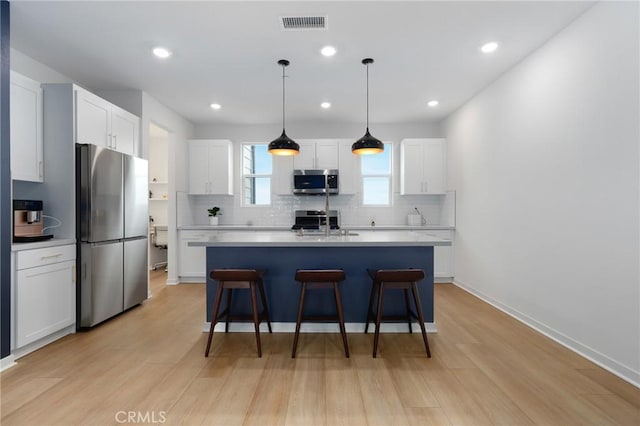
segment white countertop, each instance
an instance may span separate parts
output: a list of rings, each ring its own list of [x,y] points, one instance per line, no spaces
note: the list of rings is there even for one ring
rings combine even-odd
[[[198,230],[221,231],[291,231],[291,226],[270,226],[236,225],[220,225],[216,226],[206,225],[186,225],[178,227],[179,230]],[[368,226],[353,226],[343,225],[342,229],[357,231],[373,231],[378,230],[382,231],[421,230],[455,230],[455,227],[451,226],[435,225],[416,226],[400,225],[378,225],[374,227]]]
[[[212,246],[219,247],[224,246],[247,247],[366,247],[389,246],[451,246],[451,240],[442,239],[425,233],[405,230],[406,231],[392,231],[382,232],[360,231],[355,235],[332,235],[327,237],[322,234],[306,234],[301,236],[294,232],[275,232],[261,231],[250,233],[233,231],[217,233],[199,241],[189,241],[188,246]]]
[[[70,244],[75,244],[77,240],[73,239],[54,238],[49,240],[38,242],[17,243],[13,243],[11,247],[11,251],[13,252],[36,249],[51,247],[60,246]]]

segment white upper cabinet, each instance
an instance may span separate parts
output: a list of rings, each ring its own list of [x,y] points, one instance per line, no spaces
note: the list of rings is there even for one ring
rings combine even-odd
[[[444,194],[446,189],[445,184],[445,166],[446,162],[445,139],[437,138],[439,139],[404,139],[401,144],[401,195],[420,194]]]
[[[189,140],[189,194],[206,194],[233,195],[233,146],[230,140]]]
[[[333,139],[327,139],[325,140],[305,140],[297,141],[300,146],[300,153],[294,157],[293,164],[294,169],[338,169],[338,148],[337,141]]]
[[[11,70],[10,77],[10,135],[11,157],[11,171],[12,179],[37,182],[43,182],[44,175],[43,152],[43,100],[42,89],[39,82],[29,79]]]
[[[132,155],[137,155],[136,149],[138,145],[140,121],[138,117],[114,105],[111,110],[111,124],[112,148],[118,151]]]
[[[349,139],[338,140],[338,147],[339,193],[342,195],[358,194],[360,174],[360,157],[352,153],[351,148],[354,141]]]
[[[76,142],[92,144],[116,150],[131,155],[136,155],[139,137],[139,118],[134,115],[83,89],[77,87],[76,92]]]
[[[290,156],[282,156],[272,155],[272,181],[273,193],[279,195],[292,195],[293,191],[293,167],[294,157]]]

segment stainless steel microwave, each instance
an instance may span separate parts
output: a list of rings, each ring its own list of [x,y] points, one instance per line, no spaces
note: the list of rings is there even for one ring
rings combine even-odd
[[[293,193],[299,195],[322,195],[327,193],[326,187],[329,194],[338,194],[338,170],[333,169],[323,170],[314,169],[312,170],[307,169],[305,170],[294,170],[293,174],[294,186]]]

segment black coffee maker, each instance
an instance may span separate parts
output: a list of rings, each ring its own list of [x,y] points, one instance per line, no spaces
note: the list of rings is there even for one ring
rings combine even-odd
[[[39,200],[13,200],[13,242],[31,242],[47,240],[53,237],[52,233],[44,236],[43,231],[44,227],[43,202]]]

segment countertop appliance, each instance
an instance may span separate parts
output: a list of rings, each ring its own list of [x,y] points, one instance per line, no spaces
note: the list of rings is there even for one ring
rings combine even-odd
[[[77,267],[80,284],[78,293],[77,314],[79,328],[91,327],[140,303],[147,298],[148,210],[148,165],[146,160],[89,144],[76,144],[77,220],[78,261]]]
[[[295,222],[291,230],[297,230],[301,229],[306,230],[319,230],[321,226],[325,226],[326,222],[325,210],[295,210]],[[339,214],[337,210],[329,210],[329,219],[330,229],[340,229],[339,224]]]
[[[329,195],[338,194],[338,170],[334,169],[311,169],[303,170],[295,169],[293,173],[294,186],[293,193],[297,195],[323,195],[327,193],[327,186]]]
[[[13,242],[30,242],[41,241],[53,238],[52,234],[43,235],[43,228],[44,216],[43,211],[43,202],[40,200],[13,200]]]

